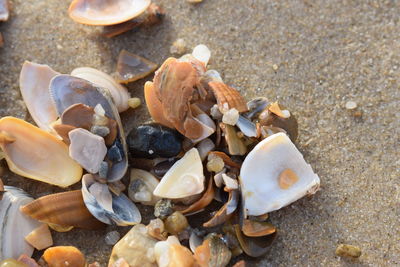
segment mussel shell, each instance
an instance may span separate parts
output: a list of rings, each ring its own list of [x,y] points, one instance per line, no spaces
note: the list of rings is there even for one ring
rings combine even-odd
[[[133,225],[141,222],[141,216],[139,211],[132,201],[124,194],[116,195],[111,192],[112,198],[112,206],[113,212],[109,211],[105,209],[100,205],[96,199],[89,191],[89,186],[96,182],[91,174],[85,174],[82,179],[82,193],[85,205],[88,209],[92,215],[102,222],[108,224],[114,225],[115,224],[120,226]]]
[[[276,237],[276,232],[267,236],[257,237],[248,237],[246,236],[242,233],[239,225],[235,225],[234,227],[239,242],[244,252],[248,255],[252,257],[259,257],[263,255],[268,252],[272,244]]]
[[[118,111],[108,91],[86,80],[68,75],[59,75],[54,77],[50,83],[50,94],[55,104],[58,114],[61,115],[66,109],[75,104],[81,103],[93,108],[100,104],[105,111],[106,116],[116,121],[118,126],[118,135],[117,139],[121,143],[123,151],[123,156],[121,161],[117,163],[114,163],[108,173],[107,180],[111,182],[119,180],[125,175],[128,166],[127,155],[127,147],[122,125]]]

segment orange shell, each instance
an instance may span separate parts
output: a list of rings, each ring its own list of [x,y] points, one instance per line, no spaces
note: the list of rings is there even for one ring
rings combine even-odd
[[[57,246],[46,249],[43,255],[44,260],[45,260],[49,267],[85,267],[85,258],[81,251],[75,247],[71,246]]]
[[[209,85],[217,101],[220,110],[229,109],[230,109],[234,108],[240,112],[244,112],[248,111],[247,105],[245,100],[240,94],[237,90],[221,82],[209,82]],[[226,108],[226,102],[228,106]]]
[[[154,121],[155,121],[165,126],[172,128],[174,128],[173,124],[169,122],[166,118],[163,113],[162,105],[158,98],[154,89],[154,83],[149,81],[145,83],[144,88],[144,92],[146,104],[149,112]]]

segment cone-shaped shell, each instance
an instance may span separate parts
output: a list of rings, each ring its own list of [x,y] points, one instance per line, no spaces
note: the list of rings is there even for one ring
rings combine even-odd
[[[36,124],[42,129],[47,131],[51,131],[50,124],[57,120],[58,115],[54,104],[51,100],[49,92],[49,85],[52,78],[59,74],[46,65],[37,64],[29,61],[25,61],[22,67],[19,80],[21,94],[29,112]]]
[[[50,223],[65,226],[72,226],[87,229],[96,229],[102,227],[102,223],[93,217],[86,207],[83,200],[82,194],[80,190],[74,190],[76,191],[71,191],[44,196],[22,207],[21,206],[21,211],[25,214],[35,219],[46,223]]]
[[[151,2],[150,0],[73,0],[68,11],[71,18],[76,22],[89,25],[112,25],[121,23],[127,21],[136,17],[143,13],[149,6]]]
[[[240,112],[245,112],[248,110],[246,101],[245,100],[240,94],[237,90],[221,82],[218,82],[214,81],[209,83],[210,88],[214,94],[214,95],[217,100],[218,106],[221,111],[225,110],[226,111],[230,109],[234,108]]]
[[[67,187],[79,181],[82,175],[82,168],[73,160],[69,157],[67,145],[49,133],[34,126],[20,119],[12,117],[5,117],[0,120],[0,136],[10,136],[13,140],[8,141],[4,138],[0,138],[0,146],[4,153],[9,167],[11,171],[25,177],[55,185],[62,187]]]

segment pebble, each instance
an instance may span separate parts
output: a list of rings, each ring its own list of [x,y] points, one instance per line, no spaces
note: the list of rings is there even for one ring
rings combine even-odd
[[[278,65],[277,64],[273,64],[272,67],[274,71],[277,71],[278,69]]]
[[[228,124],[234,126],[237,122],[239,118],[239,112],[235,108],[231,108],[233,109],[230,109],[226,112],[224,114],[222,118],[222,122],[226,124]]]
[[[98,135],[102,137],[103,137],[107,136],[110,132],[110,129],[108,127],[104,126],[101,126],[95,125],[93,126],[92,126],[90,131],[94,134]]]
[[[116,141],[109,149],[107,153],[107,158],[111,161],[115,163],[116,162],[118,162],[122,161],[123,157],[122,147],[118,141]]]
[[[345,108],[348,110],[353,110],[357,108],[357,103],[353,101],[347,101],[345,105]]]
[[[130,108],[134,109],[140,106],[141,104],[141,100],[138,98],[131,98],[129,99],[128,100],[128,104]]]
[[[352,245],[344,244],[340,244],[336,249],[336,255],[343,257],[354,258],[352,259],[359,258],[361,255],[361,249],[358,247]]]
[[[108,232],[105,237],[105,243],[108,245],[112,246],[116,244],[120,239],[120,235],[119,232],[115,231],[110,231],[112,232]]]
[[[106,178],[107,176],[109,167],[107,162],[106,161],[102,161],[104,162],[101,162],[100,166],[99,173],[100,178]]]
[[[171,200],[165,199],[161,199],[155,204],[154,211],[154,216],[161,219],[165,219],[166,217],[170,215],[174,212]]]
[[[184,54],[187,50],[186,42],[181,38],[180,38],[173,42],[173,43],[171,47],[170,48],[170,52],[171,54],[180,55]]]

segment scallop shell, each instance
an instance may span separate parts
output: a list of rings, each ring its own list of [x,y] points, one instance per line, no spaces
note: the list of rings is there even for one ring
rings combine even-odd
[[[52,78],[59,74],[46,65],[37,64],[29,61],[25,61],[22,67],[19,79],[20,89],[22,97],[30,114],[37,125],[42,129],[48,131],[52,131],[50,124],[57,120],[58,115],[55,107],[50,97],[49,91],[48,89]]]
[[[121,226],[132,225],[140,223],[141,219],[141,215],[139,211],[132,201],[124,194],[116,195],[108,190],[107,185],[104,185],[107,189],[95,192],[91,191],[91,186],[96,185],[102,185],[94,180],[93,174],[85,174],[82,179],[82,193],[85,205],[92,215],[101,221],[107,224],[115,224]]]
[[[263,140],[258,144],[254,148],[247,156],[244,161],[240,173],[240,178],[242,193],[242,198],[247,215],[258,216],[279,209],[288,205],[306,195],[315,193],[320,183],[320,179],[313,171],[310,165],[306,163],[302,155],[297,149],[286,134],[282,133],[277,133]],[[288,179],[289,186],[282,186],[282,173],[288,169],[292,172],[297,175],[297,179]]]
[[[105,111],[105,116],[116,121],[118,126],[118,139],[122,146],[123,154],[122,160],[113,164],[108,173],[107,177],[107,181],[111,182],[119,180],[125,175],[128,166],[127,153],[127,147],[122,125],[117,108],[114,104],[109,93],[104,89],[86,80],[68,75],[58,75],[51,80],[50,87],[50,94],[60,115],[72,105],[81,103],[93,108],[100,104]]]
[[[12,117],[5,117],[0,120],[0,146],[4,153],[9,167],[11,171],[25,177],[55,185],[62,187],[67,187],[79,181],[82,175],[82,168],[74,161],[69,157],[68,148],[63,142],[51,134],[32,125],[20,119]],[[5,140],[7,135],[11,136],[13,140]]]
[[[76,190],[72,191],[64,192],[44,196],[22,207],[21,210],[24,214],[42,222],[55,224],[63,226],[72,226],[87,229],[96,229],[101,227],[104,225],[94,218],[85,206],[82,195],[81,190]]]
[[[128,104],[128,100],[130,97],[130,95],[126,88],[118,83],[109,75],[103,72],[93,68],[87,67],[81,67],[75,69],[71,72],[71,76],[78,77],[84,79],[93,83],[100,87],[107,89],[111,95],[114,102],[119,112],[123,112],[129,108]]]
[[[151,2],[150,0],[74,0],[71,4],[68,11],[70,17],[76,22],[89,25],[112,25],[121,23],[132,19],[143,13],[149,6]]]
[[[234,108],[240,112],[245,112],[248,110],[247,105],[245,100],[240,94],[237,90],[221,82],[217,82],[213,81],[214,82],[209,82],[210,89],[212,90],[217,101],[219,109],[223,113],[228,110]]]
[[[30,197],[22,190],[11,186],[5,186],[6,193],[4,193],[3,198],[0,202],[0,224],[3,228],[0,232],[0,260],[3,260],[7,258],[18,258],[21,254],[25,254],[31,256],[34,250],[34,248],[25,241],[25,236],[41,225],[41,223],[27,217],[20,212],[20,206],[24,205],[34,200]]]

